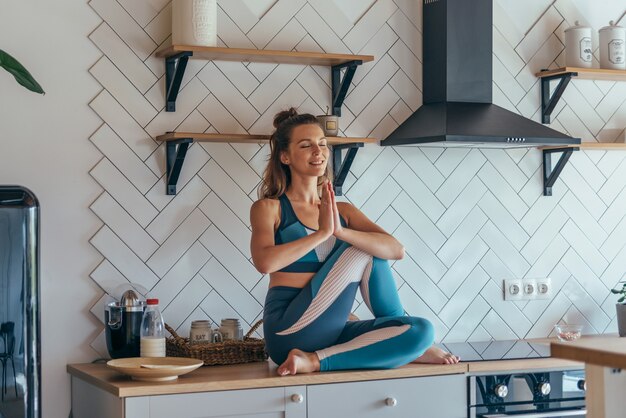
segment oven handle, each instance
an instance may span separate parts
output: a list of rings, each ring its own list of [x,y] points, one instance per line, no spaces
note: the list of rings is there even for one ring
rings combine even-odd
[[[500,418],[511,417],[538,418],[562,417],[567,416],[585,416],[587,411],[584,409],[577,409],[579,410],[563,411],[557,411],[537,413],[532,413],[524,414],[526,413],[504,414],[481,414],[477,416],[484,418]]]

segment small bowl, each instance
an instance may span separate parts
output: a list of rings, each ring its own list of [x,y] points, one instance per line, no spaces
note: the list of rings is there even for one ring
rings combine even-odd
[[[559,340],[563,342],[567,342],[574,341],[580,338],[583,329],[583,325],[573,324],[557,324],[553,327],[555,328],[556,335]]]

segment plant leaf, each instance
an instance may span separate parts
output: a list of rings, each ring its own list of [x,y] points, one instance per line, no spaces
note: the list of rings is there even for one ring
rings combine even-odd
[[[9,54],[2,50],[0,50],[0,66],[13,75],[17,82],[31,91],[42,94],[46,94],[39,84],[25,68],[14,58]]]
[[[618,298],[618,303],[619,303],[623,302],[626,298],[626,296],[622,296],[619,300]]]
[[[614,294],[620,294],[621,292],[621,290],[611,289],[611,292]]]

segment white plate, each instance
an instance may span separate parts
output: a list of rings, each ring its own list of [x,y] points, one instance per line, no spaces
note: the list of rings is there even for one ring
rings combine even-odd
[[[146,381],[168,381],[177,379],[181,375],[188,373],[198,368],[203,365],[203,361],[198,359],[177,357],[137,357],[133,358],[124,358],[111,360],[107,362],[107,366],[121,373],[131,376],[133,380]]]

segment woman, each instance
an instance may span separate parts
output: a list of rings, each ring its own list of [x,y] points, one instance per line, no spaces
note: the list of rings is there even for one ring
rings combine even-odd
[[[276,115],[274,121],[275,132],[270,140],[271,153],[261,188],[261,198],[251,208],[252,239],[251,248],[254,265],[260,272],[271,275],[264,310],[264,333],[270,358],[279,365],[277,374],[284,375],[317,371],[368,368],[392,368],[411,362],[451,364],[458,362],[459,358],[432,346],[434,334],[432,325],[425,319],[405,316],[387,260],[404,258],[404,248],[396,239],[372,222],[355,207],[347,203],[337,203],[330,181],[328,162],[330,152],[322,129],[316,118],[309,114],[299,114],[292,108]],[[358,286],[375,320],[347,321]]]

